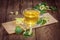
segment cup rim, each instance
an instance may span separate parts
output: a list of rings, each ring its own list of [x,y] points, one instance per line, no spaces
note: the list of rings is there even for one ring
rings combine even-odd
[[[24,11],[29,10],[34,10],[39,12],[40,14],[40,11],[36,9],[28,8],[23,10],[23,14],[24,16]]]

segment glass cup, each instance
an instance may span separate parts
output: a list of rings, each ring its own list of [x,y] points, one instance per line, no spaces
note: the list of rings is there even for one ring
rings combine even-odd
[[[40,13],[38,10],[31,9],[29,8],[30,9],[26,9],[23,11],[24,19],[25,17],[24,22],[27,26],[28,27],[34,26],[36,23],[39,17]]]

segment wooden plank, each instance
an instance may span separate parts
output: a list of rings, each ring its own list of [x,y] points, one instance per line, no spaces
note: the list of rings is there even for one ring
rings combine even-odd
[[[6,1],[0,0],[0,23],[1,23],[5,22],[5,18],[6,14],[4,13],[6,13],[6,9],[7,3]]]
[[[9,40],[23,40],[23,36],[22,35],[12,34],[10,35],[9,36]]]
[[[55,2],[57,9],[57,13],[58,13],[57,16],[59,21],[60,21],[60,16],[59,17],[58,15],[60,15],[60,4],[60,0],[55,0]]]
[[[21,3],[21,9],[20,7],[21,11],[21,15],[23,15],[23,12],[22,14],[23,10],[24,10],[29,7],[28,6],[27,0],[22,0]]]
[[[59,29],[60,30],[60,7],[59,9],[60,5],[60,0],[55,0],[55,3],[57,8],[56,15],[57,13],[57,18],[59,21],[57,28],[58,26],[58,31]],[[60,35],[59,37],[60,33],[60,32],[59,30],[58,32],[55,34],[55,36],[56,40],[60,40]],[[56,30],[57,30],[57,29],[56,28]]]
[[[16,24],[15,26],[14,21],[10,21],[12,22],[7,22],[2,24],[3,26],[9,34],[11,34],[15,32],[14,29],[15,31]],[[49,21],[46,22],[48,23],[44,24],[47,25],[58,22],[57,20],[52,17],[49,13],[47,13],[42,16],[47,17],[49,17]],[[38,25],[37,25],[38,26],[34,27],[32,28],[42,27]],[[45,25],[43,25],[43,26],[44,26]]]
[[[6,34],[4,33],[6,33],[4,29],[3,30],[3,26],[1,26],[1,23],[6,22],[5,18],[6,20],[6,16],[7,6],[7,0],[0,0],[0,40],[4,40],[6,38]]]
[[[3,40],[4,36],[3,33],[4,35],[4,31],[2,25],[0,25],[0,40]]]
[[[55,34],[57,31],[57,27],[58,29],[57,24],[51,24],[53,25],[49,25],[44,27],[38,28],[38,31],[36,28],[37,34],[36,32],[37,36],[37,40],[57,40],[56,37],[57,34]]]
[[[19,3],[19,11],[20,17],[23,17],[22,12],[24,3],[23,0],[20,0]]]
[[[42,1],[36,0],[32,0],[33,4],[32,5],[33,7],[40,3]]]

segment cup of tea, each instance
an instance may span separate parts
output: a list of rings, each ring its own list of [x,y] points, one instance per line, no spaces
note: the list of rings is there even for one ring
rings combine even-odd
[[[25,18],[24,22],[27,26],[28,27],[34,26],[39,18],[40,14],[41,13],[37,10],[33,10],[35,9],[27,8],[29,9],[25,9],[23,12],[24,18]]]

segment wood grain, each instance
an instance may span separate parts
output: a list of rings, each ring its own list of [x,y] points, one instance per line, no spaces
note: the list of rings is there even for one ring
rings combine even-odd
[[[60,29],[58,25],[59,25],[59,23],[56,24],[48,25],[49,26],[41,27],[41,28],[38,28],[36,29],[36,36],[37,36],[37,40],[59,40],[60,39],[59,36],[57,36],[57,34],[59,35],[59,33],[56,33],[58,30],[57,30],[58,28]],[[45,0],[45,2],[47,2],[49,6],[57,6],[55,5],[54,0],[51,1],[51,0]],[[57,19],[59,18],[58,15],[59,13],[57,14],[57,11],[50,11],[50,14],[52,15]],[[39,33],[38,33],[39,32]],[[56,37],[57,36],[57,37]]]
[[[3,1],[4,0],[0,0],[0,40],[4,40],[6,35],[5,31],[3,27],[2,25],[1,27],[1,23],[6,22],[6,15],[7,11],[6,13],[7,9],[7,0]]]
[[[15,33],[15,30],[16,26],[15,21],[9,21],[11,22],[2,23],[3,26],[8,33],[9,34]],[[50,18],[49,19],[49,21],[46,21],[48,22],[43,25],[42,26],[43,26],[51,24],[59,22],[48,13],[45,14],[41,16],[46,17]],[[35,28],[42,27],[39,25],[35,26],[32,28]]]
[[[7,2],[7,0],[3,1],[4,0],[0,0],[0,23],[6,22],[5,21],[5,17],[6,15],[5,16],[6,12]]]
[[[46,27],[37,28],[32,31],[35,33],[33,37],[29,38],[23,38],[23,36],[21,35],[11,34],[13,35],[8,35],[6,31],[5,32],[4,27],[3,29],[1,25],[0,28],[0,40],[60,40],[60,4],[60,0],[30,0],[32,1],[28,0],[0,0],[0,24],[4,22],[10,21],[13,20],[12,15],[10,15],[11,10],[12,11],[16,12],[14,11],[19,10],[19,14],[21,14],[20,16],[22,16],[22,12],[23,10],[29,7],[30,7],[34,6],[42,1],[49,3],[47,4],[51,6],[56,6],[58,8],[57,11],[51,11],[50,14],[52,14],[59,22],[59,23],[45,26]]]

